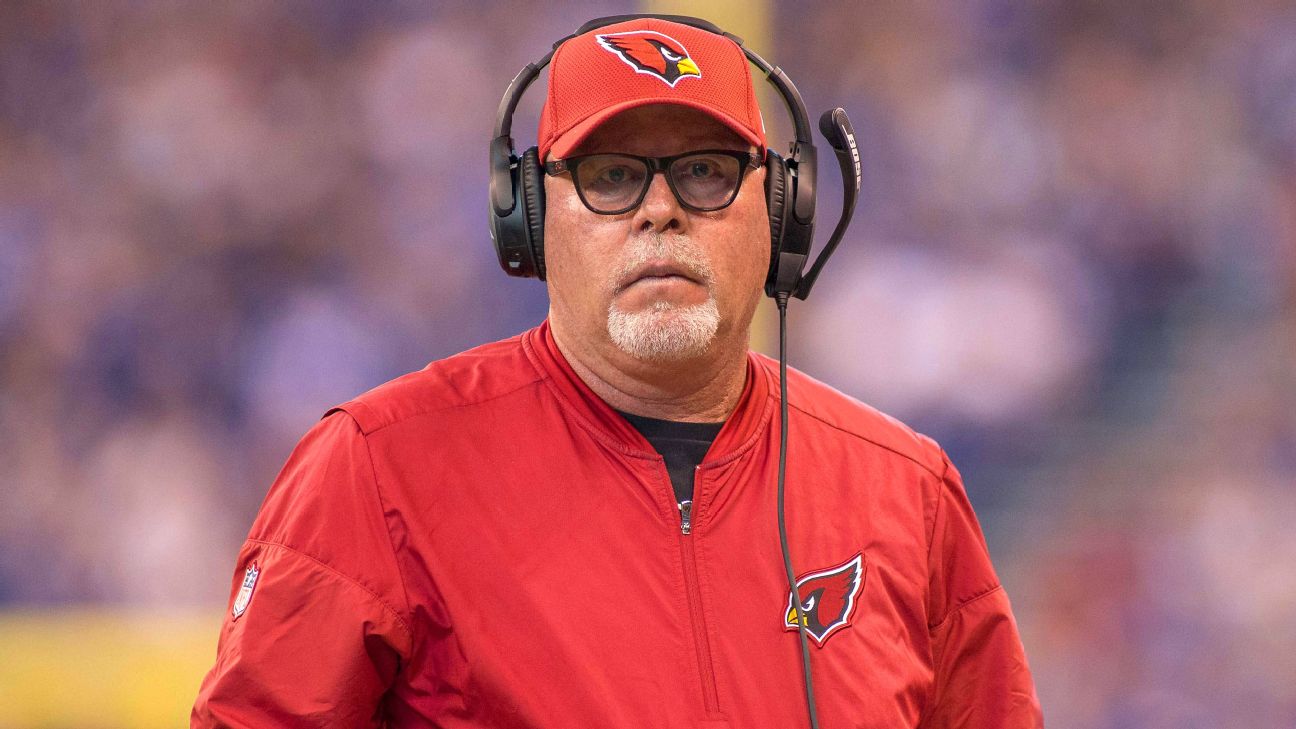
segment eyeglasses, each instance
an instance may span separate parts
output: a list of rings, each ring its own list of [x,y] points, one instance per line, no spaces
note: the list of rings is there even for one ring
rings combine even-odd
[[[669,188],[682,206],[693,211],[708,212],[723,209],[733,202],[738,193],[747,169],[760,166],[760,156],[752,152],[725,150],[703,150],[665,157],[645,157],[616,153],[585,155],[546,162],[544,168],[547,174],[554,175],[570,172],[578,195],[585,206],[593,212],[606,215],[622,214],[640,206],[649,189],[654,175],[660,171],[665,173]]]

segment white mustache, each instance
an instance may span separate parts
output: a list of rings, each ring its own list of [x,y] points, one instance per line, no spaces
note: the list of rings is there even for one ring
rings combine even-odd
[[[654,261],[667,261],[681,269],[690,277],[709,287],[714,279],[714,271],[704,250],[686,235],[667,235],[659,233],[651,233],[636,238],[630,242],[612,280],[613,292],[619,291],[631,283],[630,279],[640,269]]]

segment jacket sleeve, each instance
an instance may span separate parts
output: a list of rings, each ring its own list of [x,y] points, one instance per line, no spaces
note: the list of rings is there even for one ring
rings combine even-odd
[[[947,461],[937,501],[929,557],[929,627],[935,673],[934,691],[920,726],[924,729],[1034,729],[1043,726],[1042,714],[1009,600],[993,569],[984,538],[956,468]]]
[[[218,643],[216,663],[204,679],[191,715],[191,727],[267,727],[378,726],[382,718],[381,698],[410,656],[412,641],[403,587],[389,537],[366,440],[350,414],[333,410],[302,439],[270,489],[235,565],[230,597]]]

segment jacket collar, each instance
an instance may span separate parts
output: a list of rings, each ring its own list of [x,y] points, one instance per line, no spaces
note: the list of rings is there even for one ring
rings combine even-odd
[[[631,456],[657,459],[657,453],[641,434],[581,380],[558,348],[547,319],[538,326],[524,333],[521,339],[525,353],[566,409],[593,435],[610,447]],[[736,458],[756,444],[761,433],[770,422],[774,404],[770,395],[769,373],[753,353],[748,351],[746,381],[737,405],[718,434],[702,464],[704,468],[723,464]]]

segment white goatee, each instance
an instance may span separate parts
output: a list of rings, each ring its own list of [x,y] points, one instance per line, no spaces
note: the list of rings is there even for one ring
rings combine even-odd
[[[614,302],[609,306],[607,327],[611,341],[626,354],[639,359],[651,361],[678,361],[701,355],[710,346],[718,330],[720,315],[716,301],[710,289],[714,274],[704,251],[686,236],[651,235],[640,239],[626,251],[626,258],[611,281],[614,294],[638,268],[653,260],[668,260],[684,269],[692,277],[703,283],[708,289],[708,299],[700,304],[682,305],[664,300],[654,301],[648,308],[635,312],[624,311]]]

